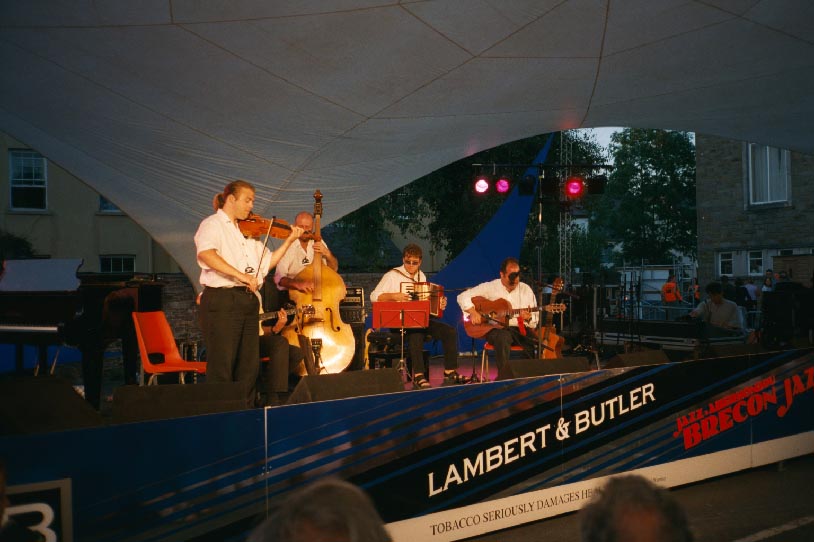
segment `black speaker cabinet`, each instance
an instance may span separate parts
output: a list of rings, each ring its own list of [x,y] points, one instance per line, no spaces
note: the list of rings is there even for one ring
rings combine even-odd
[[[0,435],[29,434],[102,426],[101,416],[89,403],[76,392],[70,382],[61,378],[50,376],[12,376],[0,378]]]
[[[603,366],[607,369],[612,368],[632,367],[637,366],[670,363],[669,357],[661,350],[646,350],[637,352],[621,353],[614,356]]]
[[[112,416],[112,423],[125,423],[174,418],[247,409],[247,392],[243,383],[199,383],[197,384],[170,384],[146,386],[120,386],[114,390]]]
[[[514,378],[522,378],[555,374],[584,372],[589,370],[589,362],[587,357],[568,357],[566,358],[540,359],[511,359],[508,361],[512,374]]]
[[[288,404],[295,404],[362,396],[404,391],[404,386],[398,371],[394,369],[377,369],[346,372],[333,374],[313,375],[304,376],[296,386],[288,400]]]

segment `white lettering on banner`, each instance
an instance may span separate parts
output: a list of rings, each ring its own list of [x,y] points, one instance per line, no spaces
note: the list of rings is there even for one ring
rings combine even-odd
[[[650,383],[630,390],[628,396],[621,394],[575,414],[575,435],[593,427],[599,426],[607,421],[626,414],[643,406],[649,402],[655,402],[654,384]]]
[[[467,456],[462,462],[463,478],[459,473],[458,467],[454,464],[448,465],[443,485],[439,487],[435,485],[435,472],[428,473],[429,497],[436,495],[448,490],[451,485],[460,485],[476,477],[519,459],[546,447],[546,432],[552,427],[548,424],[526,433],[518,437],[512,438],[500,445],[493,446],[479,452],[473,460]],[[515,449],[518,439],[521,443],[519,450]]]
[[[478,477],[545,449],[547,445],[547,437],[551,433],[552,425],[546,424],[509,439],[500,444],[493,445],[479,451],[473,456],[465,457],[457,464],[449,464],[446,468],[446,472],[427,472],[428,496],[432,497],[444,493],[452,487],[464,484]],[[571,437],[570,431],[573,422],[574,434],[579,434],[591,428],[626,415],[650,403],[655,402],[655,386],[652,382],[629,390],[627,394],[620,394],[574,414],[572,422],[560,416],[553,435],[559,442]]]
[[[55,517],[54,510],[46,503],[41,503],[33,502],[9,507],[7,510],[8,517],[12,517],[16,515],[31,514],[39,516],[38,522],[29,528],[41,534],[46,542],[57,542],[57,538],[56,534],[51,528]]]

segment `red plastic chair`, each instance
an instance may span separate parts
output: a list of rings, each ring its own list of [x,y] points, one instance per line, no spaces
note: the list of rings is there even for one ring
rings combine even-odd
[[[494,351],[493,344],[486,342],[483,349],[482,354],[480,374],[480,382],[489,382],[488,351]],[[525,349],[521,346],[517,345],[510,345],[510,351],[522,351]]]
[[[181,357],[171,329],[163,311],[153,311],[151,312],[132,312],[139,349],[143,373],[150,375],[147,385],[153,385],[159,375],[175,373],[179,375],[179,383],[185,384],[185,373],[206,374],[206,362],[187,361]],[[162,354],[163,362],[155,363],[149,359],[151,354]]]

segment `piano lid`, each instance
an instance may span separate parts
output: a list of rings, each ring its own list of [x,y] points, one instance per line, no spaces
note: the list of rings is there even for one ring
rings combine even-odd
[[[83,259],[28,259],[26,260],[7,260],[2,262],[3,268],[0,277],[0,292],[53,292],[76,291],[81,283],[77,275],[79,267],[83,264]]]

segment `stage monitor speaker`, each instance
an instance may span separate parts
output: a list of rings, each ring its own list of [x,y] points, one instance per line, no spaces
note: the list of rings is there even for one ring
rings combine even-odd
[[[604,365],[604,369],[629,367],[670,363],[669,357],[661,350],[646,350],[637,352],[621,353],[614,356]]]
[[[102,426],[102,419],[99,413],[82,397],[78,394],[69,381],[53,376],[11,376],[0,378],[0,435],[45,433],[49,432]]]
[[[302,377],[289,398],[288,404],[296,404],[353,397],[397,392],[404,391],[404,385],[398,371],[394,369],[377,369],[318,375],[309,375]]]
[[[247,393],[244,383],[224,383],[172,384],[163,384],[148,386],[121,386],[115,389],[113,397],[112,420],[115,424],[174,418],[247,409]]]
[[[510,359],[508,362],[514,378],[523,378],[556,374],[584,372],[589,370],[589,365],[588,358],[584,357],[568,357],[564,358],[540,359]]]

